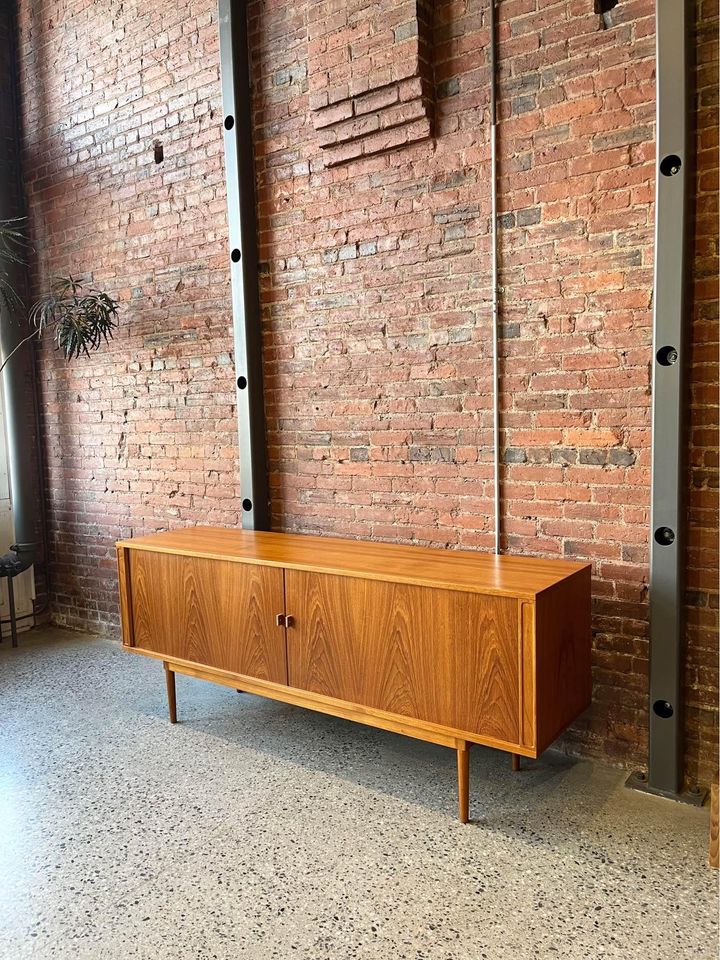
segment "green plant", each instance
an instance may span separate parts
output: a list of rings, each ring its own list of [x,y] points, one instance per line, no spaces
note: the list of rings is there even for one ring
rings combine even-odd
[[[17,344],[0,365],[0,373],[13,355],[28,341],[40,337],[46,329],[52,328],[56,345],[68,362],[82,353],[88,355],[112,338],[117,322],[118,302],[107,294],[72,276],[53,278],[49,292],[34,303],[29,312],[29,319],[33,327],[32,332]],[[24,263],[27,248],[20,221],[0,221],[0,262]],[[10,282],[8,274],[0,272],[0,315],[5,310],[10,313],[23,306],[21,298]]]
[[[68,361],[82,353],[86,355],[111,339],[117,322],[118,303],[108,295],[70,276],[53,278],[50,293],[36,302],[30,310],[30,318],[39,337],[47,327],[53,328],[55,342]]]
[[[19,265],[25,263],[27,251],[27,243],[22,228],[23,221],[19,219],[0,221],[0,264],[12,264]],[[22,306],[22,300],[12,284],[10,275],[7,269],[0,269],[0,310],[12,311]]]

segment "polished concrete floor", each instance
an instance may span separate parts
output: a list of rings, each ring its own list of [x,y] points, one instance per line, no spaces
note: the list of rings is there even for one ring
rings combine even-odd
[[[56,631],[23,636],[18,650],[0,644],[0,958],[191,960],[519,960],[545,958],[676,960],[717,957],[717,875],[706,866],[708,812],[624,791],[622,772],[550,754],[513,776],[506,756],[479,747],[472,752],[472,824],[463,827],[455,818],[455,757],[450,751],[192,680],[178,677],[179,725],[168,725],[161,664],[123,653],[116,643]]]

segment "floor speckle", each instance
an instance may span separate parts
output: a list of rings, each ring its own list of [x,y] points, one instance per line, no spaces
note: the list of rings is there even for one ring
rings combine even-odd
[[[700,810],[626,791],[623,772],[549,753],[513,775],[507,755],[477,747],[471,752],[471,825],[456,821],[455,755],[448,750],[178,676],[178,726],[167,723],[162,665],[123,652],[117,643],[51,630],[21,636],[19,649],[0,644],[0,959],[5,960],[236,960],[529,960],[533,958],[607,960],[716,960],[717,952],[717,874],[707,867],[708,809]]]

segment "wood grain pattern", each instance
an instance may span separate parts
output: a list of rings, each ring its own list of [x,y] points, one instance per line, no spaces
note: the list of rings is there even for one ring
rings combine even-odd
[[[278,569],[132,550],[130,564],[131,595],[130,602],[134,630],[135,646],[165,656],[171,656],[244,675],[286,683],[287,672],[284,628],[275,627],[275,615],[283,610],[283,573]]]
[[[709,858],[708,862],[711,867],[718,868],[720,861],[719,844],[720,822],[719,789],[717,778],[711,785],[711,799],[710,803],[711,809],[709,850]]]
[[[282,702],[360,723],[414,738],[456,749],[459,739],[505,751],[515,751],[526,757],[535,757],[535,753],[521,746],[517,746],[502,740],[398,715],[291,687],[286,685],[240,675],[155,653],[148,650],[127,647],[126,651],[160,660],[167,659],[173,671],[235,689],[242,688],[244,692],[255,694]]]
[[[163,663],[165,673],[168,704],[169,718],[171,724],[177,723],[176,692],[175,675],[167,661]]]
[[[517,649],[518,621],[517,602],[507,599],[289,570],[286,574],[287,611],[295,617],[295,627],[288,631],[288,671],[289,685],[346,701],[515,743],[519,741],[519,669]]]
[[[531,747],[535,745],[535,685],[536,681],[535,648],[535,604],[523,601],[520,606],[522,653],[521,657],[522,669],[521,695],[522,709],[522,733],[521,742],[526,746]]]
[[[510,752],[515,769],[521,756],[536,757],[590,702],[590,565],[441,551],[311,537],[202,528],[122,542],[118,546],[125,649],[165,661],[171,720],[175,717],[174,674],[178,672],[336,716],[451,747],[457,751],[459,814],[466,821],[469,801],[468,744],[478,743]]]
[[[458,813],[460,822],[465,823],[469,823],[469,743],[459,740],[457,748],[458,790]]]
[[[535,660],[536,746],[539,753],[548,747],[569,723],[591,704],[592,692],[591,659],[591,607],[590,567],[578,572],[538,597],[535,606]]]
[[[196,527],[121,541],[119,546],[145,551],[209,558],[367,579],[427,586],[466,592],[530,599],[579,570],[589,569],[589,565],[573,562],[440,549],[334,538],[207,527]]]
[[[130,564],[130,551],[125,547],[117,546],[118,572],[122,641],[124,646],[132,646],[134,642],[134,635],[130,599],[131,593],[129,568]]]

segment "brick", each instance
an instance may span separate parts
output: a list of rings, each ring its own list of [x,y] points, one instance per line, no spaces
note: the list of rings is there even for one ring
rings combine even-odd
[[[565,432],[565,440],[570,446],[604,448],[617,445],[619,441],[619,435],[617,431],[608,430],[604,431],[590,430],[569,430]]]
[[[540,208],[537,207],[533,208],[527,208],[517,211],[517,226],[527,226],[539,223],[541,219],[541,212]]]
[[[452,77],[438,83],[436,89],[438,99],[442,100],[457,96],[460,92],[460,77]]]
[[[429,136],[431,109],[431,69],[429,63],[431,16],[413,0],[382,0],[374,5],[362,0],[350,0],[346,10],[337,16],[310,18],[309,48],[312,52],[309,69],[310,102],[316,128],[325,131],[319,139],[321,146],[327,149],[326,160],[327,166],[336,166],[364,156],[385,151]],[[374,131],[401,126],[407,130],[382,137]],[[362,139],[361,149],[339,149],[337,145]],[[300,74],[303,65],[296,65],[291,69]],[[399,102],[408,103],[404,109],[396,106]],[[287,70],[274,76],[283,79]]]
[[[313,121],[316,128],[321,129],[351,118],[353,115],[353,100],[347,100],[321,109],[316,109],[313,114]]]

